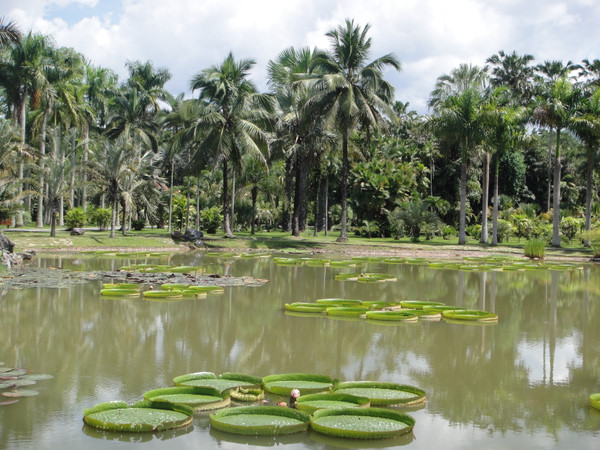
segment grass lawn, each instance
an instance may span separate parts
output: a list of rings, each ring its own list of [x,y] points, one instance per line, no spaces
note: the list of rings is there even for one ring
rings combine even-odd
[[[525,240],[518,240],[514,238],[495,247],[483,244],[474,239],[468,240],[466,245],[457,245],[457,238],[446,240],[439,238],[413,243],[408,237],[397,240],[390,238],[365,238],[351,235],[346,243],[336,243],[339,232],[332,232],[327,236],[320,235],[314,238],[312,231],[308,231],[297,237],[292,237],[288,232],[260,232],[252,236],[247,232],[236,232],[236,239],[225,238],[223,234],[205,235],[203,241],[207,249],[236,251],[261,251],[331,253],[372,254],[420,254],[451,257],[460,257],[478,253],[489,254],[507,253],[523,257]],[[125,237],[119,231],[113,239],[108,231],[87,230],[83,236],[71,236],[69,232],[62,230],[57,231],[55,237],[50,237],[49,229],[6,229],[1,231],[15,244],[15,251],[19,252],[29,249],[48,252],[59,251],[78,251],[88,249],[157,249],[173,251],[187,251],[189,247],[173,240],[165,229],[147,229],[140,231],[129,231]],[[583,247],[579,241],[568,243],[563,241],[563,248],[546,248],[546,259],[559,258],[589,259],[593,256],[591,250]]]

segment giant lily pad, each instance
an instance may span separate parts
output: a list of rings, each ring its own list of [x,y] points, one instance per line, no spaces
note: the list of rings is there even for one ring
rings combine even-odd
[[[418,318],[417,314],[413,311],[401,310],[387,310],[383,311],[370,311],[366,312],[366,318],[370,320],[392,321],[403,322],[417,322]]]
[[[356,317],[363,316],[366,312],[370,311],[370,308],[366,306],[333,306],[325,308],[327,315],[332,316],[337,316]]]
[[[443,317],[446,318],[456,320],[474,321],[481,322],[498,322],[498,315],[490,312],[477,310],[448,310],[442,312]]]
[[[427,306],[444,306],[445,304],[441,302],[423,301],[409,300],[405,300],[407,301],[401,301],[400,303],[403,308],[418,309],[422,309]]]
[[[362,397],[366,397],[370,399],[371,405],[380,406],[401,405],[405,406],[418,404],[424,402],[426,398],[425,392],[417,387],[392,383],[365,381],[355,381],[351,382],[344,382],[337,384],[334,388],[334,392],[347,394]]]
[[[177,386],[194,386],[211,387],[216,389],[221,392],[229,390],[238,387],[244,387],[246,388],[260,386],[262,382],[261,378],[243,374],[225,373],[217,377],[214,373],[208,372],[198,372],[179,376],[174,378],[173,381]]]
[[[38,395],[39,393],[38,391],[27,389],[16,389],[14,390],[2,392],[2,395],[6,397],[30,397]]]
[[[600,410],[600,393],[590,394],[590,403],[593,408]]]
[[[300,396],[297,400],[297,408],[310,414],[319,409],[336,409],[345,408],[368,407],[370,406],[370,402],[368,398],[355,396],[346,394],[332,393],[325,393],[321,394],[310,394]]]
[[[328,391],[333,387],[333,380],[327,376],[315,374],[303,373],[291,373],[287,374],[281,374],[265,376],[262,380],[265,391],[280,395],[286,396],[290,395],[292,389],[299,389],[301,393],[314,393]]]
[[[141,401],[129,406],[124,402],[116,401],[98,404],[93,407],[84,411],[84,422],[90,426],[104,430],[126,432],[144,432],[166,430],[190,425],[193,419],[193,409],[185,405],[163,402]]]
[[[228,406],[230,402],[229,394],[224,394],[220,391],[211,387],[194,387],[178,386],[174,387],[161,388],[148,391],[143,395],[146,400],[184,404],[194,409],[194,411],[204,411],[218,409]]]
[[[290,304],[285,304],[284,308],[288,311],[300,312],[309,313],[315,313],[319,314],[325,312],[327,305],[323,304],[316,303],[302,302],[295,302]]]
[[[303,412],[288,408],[272,406],[249,406],[222,410],[210,415],[210,420],[211,426],[218,430],[235,434],[261,436],[278,435],[290,434],[305,431],[308,429],[310,422],[310,417]]]
[[[410,416],[393,410],[380,408],[348,408],[346,409],[322,409],[314,412],[311,418],[311,427],[314,431],[332,436],[359,439],[384,439],[397,437],[411,432],[416,421]]]

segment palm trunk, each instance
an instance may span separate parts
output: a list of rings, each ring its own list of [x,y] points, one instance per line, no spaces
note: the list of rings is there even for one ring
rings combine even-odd
[[[341,192],[341,210],[342,208],[341,217],[341,226],[340,235],[337,239],[337,242],[345,242],[348,240],[347,233],[347,182],[349,169],[348,152],[348,130],[344,128],[342,135],[342,169]]]
[[[497,155],[495,163],[494,176],[494,188],[493,211],[492,219],[493,225],[492,237],[491,246],[498,246],[498,220],[499,198],[499,155]]]
[[[26,142],[26,113],[27,91],[25,91],[19,107],[20,122],[21,128],[21,144],[24,146]],[[20,198],[23,191],[24,167],[24,158],[22,154],[18,166],[18,194]],[[22,211],[18,210],[15,217],[15,227],[24,226],[23,220],[23,216]],[[21,200],[18,201],[22,204]]]
[[[306,190],[306,177],[305,162],[303,159],[302,151],[297,151],[295,169],[296,174],[294,196],[294,203],[292,227],[292,236],[299,237],[302,226],[302,209],[305,204]]]
[[[82,180],[81,203],[84,212],[87,208],[87,167],[88,163],[89,141],[89,124],[86,119],[85,123],[84,134],[84,140],[82,160],[83,169],[82,174]]]
[[[231,197],[231,229],[234,229],[235,219],[235,205],[236,183],[236,173],[235,169],[233,170],[232,171],[232,187],[231,192],[232,190]]]
[[[172,221],[173,201],[173,185],[174,175],[173,173],[174,169],[174,165],[171,161],[170,174],[169,199],[169,203],[168,224],[168,232],[171,233],[172,229]]]
[[[117,215],[116,210],[117,212],[118,203],[116,199],[115,199],[112,204],[111,213],[111,227],[110,238],[115,238],[116,236],[115,231],[116,227]]]
[[[127,226],[127,205],[125,200],[123,200],[122,203],[122,215],[123,213],[122,222],[122,234],[124,237],[127,233],[126,234]]]
[[[44,219],[43,213],[44,207],[44,178],[43,174],[44,170],[45,145],[46,141],[47,119],[50,110],[46,108],[43,114],[41,127],[40,132],[40,141],[39,145],[40,159],[40,170],[41,174],[39,180],[40,188],[40,194],[38,197],[38,209],[37,216],[36,227],[43,227]]]
[[[292,199],[293,192],[294,188],[293,179],[293,169],[292,158],[288,155],[285,162],[285,195],[283,203],[282,220],[282,231],[286,232],[290,232],[292,229],[292,214],[290,214]]]
[[[188,175],[187,179],[186,188],[187,191],[186,196],[186,224],[185,229],[189,229],[190,215],[190,209],[191,205],[190,200],[190,178]]]
[[[480,243],[488,244],[488,219],[487,215],[488,211],[489,195],[489,177],[490,157],[489,153],[485,152],[484,161],[482,189],[482,226],[481,230]]]
[[[256,204],[257,200],[258,188],[257,186],[253,186],[251,190],[252,213],[251,224],[251,235],[255,235],[255,230],[256,210]]]
[[[196,195],[196,210],[195,225],[195,229],[200,230],[200,186],[200,177],[197,178]]]
[[[76,137],[74,132],[73,134],[71,144],[71,163],[70,186],[70,208],[75,208],[75,170],[76,148]]]
[[[592,154],[593,150],[592,148],[588,148],[587,157],[587,166],[586,189],[586,201],[585,224],[585,231],[589,232],[591,228],[591,220],[592,200],[593,178],[593,158]],[[586,239],[585,237],[584,247],[590,247],[591,245],[589,234],[590,233],[586,233]]]
[[[228,168],[227,159],[223,159],[223,191],[222,195],[223,201],[223,214],[224,218],[223,223],[223,229],[226,237],[233,238],[235,237],[232,232],[230,227],[229,214],[229,206],[228,185],[227,181],[228,175]]]
[[[51,227],[50,235],[51,237],[55,237],[56,235],[56,210],[52,207],[50,223]]]
[[[460,201],[459,224],[459,237],[458,244],[463,246],[466,242],[466,204],[467,182],[467,153],[466,148],[462,150],[461,158],[460,189]]]
[[[553,226],[552,247],[560,247],[560,191],[561,169],[560,142],[560,129],[557,129],[556,140],[556,145],[554,175],[554,180],[553,182],[554,186],[553,209]]]
[[[547,194],[547,211],[549,211],[551,206],[552,190],[552,144],[553,128],[551,127],[549,128],[548,147],[548,166],[547,175],[548,179]]]

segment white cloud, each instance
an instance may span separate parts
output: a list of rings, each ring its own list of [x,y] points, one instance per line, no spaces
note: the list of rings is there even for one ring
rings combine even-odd
[[[388,78],[396,85],[398,98],[423,112],[435,79],[464,62],[483,66],[486,58],[500,50],[534,54],[537,63],[547,59],[579,61],[584,58],[598,58],[600,11],[591,0],[564,1],[558,0],[405,0],[344,0],[253,0],[204,0],[200,2],[181,0],[123,0],[118,10],[111,14],[105,0],[4,0],[7,17],[17,21],[23,28],[52,34],[59,45],[72,46],[99,65],[108,66],[123,76],[126,60],[152,60],[156,66],[169,68],[174,77],[167,87],[175,94],[188,91],[189,80],[197,72],[224,59],[230,50],[236,58],[254,58],[257,64],[253,74],[258,87],[265,89],[266,63],[287,46],[305,46],[327,48],[329,43],[324,34],[350,18],[362,25],[369,23],[373,58],[392,52],[402,61],[403,70],[400,74],[390,73]]]

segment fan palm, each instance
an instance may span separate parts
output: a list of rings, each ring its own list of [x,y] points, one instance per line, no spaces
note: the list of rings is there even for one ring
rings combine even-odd
[[[394,90],[392,85],[383,79],[383,70],[388,67],[400,70],[400,61],[392,54],[388,54],[369,62],[367,60],[371,46],[371,38],[366,36],[370,28],[368,24],[363,27],[354,24],[353,20],[346,20],[344,24],[330,31],[325,35],[331,40],[332,48],[331,53],[322,53],[316,60],[321,73],[315,86],[317,93],[310,102],[310,106],[324,113],[324,117],[340,131],[342,138],[341,220],[341,229],[338,241],[347,241],[347,202],[349,163],[348,152],[348,141],[351,132],[360,126],[367,127],[379,127],[385,125],[384,114],[391,118],[395,117],[392,105],[394,98]]]
[[[6,46],[10,44],[18,44],[22,38],[21,33],[16,23],[12,21],[7,21],[3,16],[0,20],[0,47]]]

